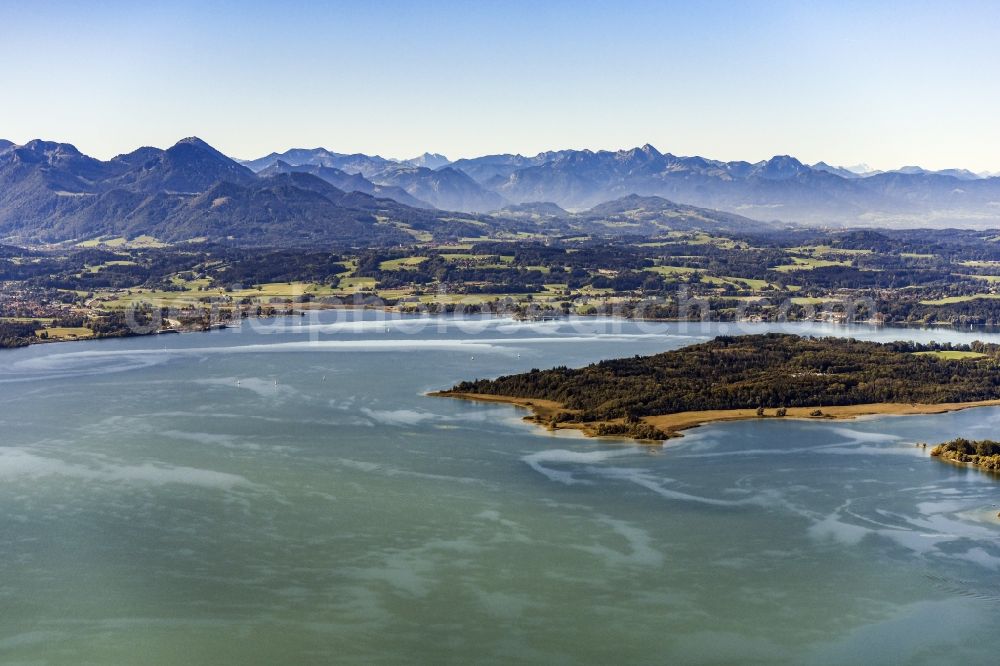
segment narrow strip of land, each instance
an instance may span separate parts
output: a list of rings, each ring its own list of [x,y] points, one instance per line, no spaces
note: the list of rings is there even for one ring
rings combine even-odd
[[[777,410],[766,410],[762,416],[754,409],[730,409],[689,411],[641,417],[641,422],[661,431],[669,437],[681,436],[682,431],[716,422],[758,419],[774,419],[839,420],[878,415],[908,415],[937,414],[979,407],[1000,406],[1000,399],[975,401],[932,404],[908,403],[877,403],[823,407],[799,407],[787,408],[783,417],[776,416]],[[597,421],[554,421],[556,414],[571,412],[560,403],[549,400],[484,394],[443,391],[430,393],[429,395],[475,401],[508,404],[531,410],[532,415],[525,419],[552,430],[565,429],[578,430],[589,436],[601,436],[627,425],[625,419],[612,419]]]

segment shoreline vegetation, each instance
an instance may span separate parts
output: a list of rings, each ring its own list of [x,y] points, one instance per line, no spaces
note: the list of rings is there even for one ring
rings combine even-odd
[[[660,441],[679,435],[683,430],[714,422],[759,418],[846,419],[872,415],[934,414],[982,406],[1000,405],[1000,346],[978,343],[961,350],[970,354],[957,356],[938,352],[937,346],[908,343],[878,343],[836,338],[805,338],[785,333],[741,336],[720,336],[712,341],[651,356],[604,361],[579,369],[557,368],[468,382],[429,395],[510,404],[531,410],[530,421],[553,430],[572,428],[590,436],[625,437],[641,441]]]
[[[962,438],[936,445],[931,451],[930,456],[958,464],[975,466],[982,470],[995,473],[1000,472],[1000,443],[990,440],[972,441]]]
[[[457,314],[453,308],[418,310],[398,304],[375,304],[364,302],[356,303],[345,301],[332,304],[314,300],[305,306],[280,308],[272,305],[263,308],[184,312],[158,312],[152,307],[133,307],[126,310],[110,310],[84,317],[79,315],[56,319],[41,317],[0,318],[0,350],[39,344],[101,339],[111,337],[137,337],[162,334],[209,332],[229,327],[238,327],[243,320],[285,317],[305,317],[307,312],[350,309],[375,310],[401,315],[449,316]],[[516,309],[509,312],[485,312],[477,308],[466,314],[491,314],[496,317],[507,316],[526,321],[557,321],[571,318],[565,313],[553,314]],[[720,320],[685,317],[654,317],[627,315],[620,318],[629,321],[656,323],[716,323]],[[851,324],[876,326],[885,328],[912,329],[919,324],[889,323],[876,319],[854,320]],[[603,311],[573,315],[582,319],[607,316]],[[733,320],[725,323],[761,323],[759,319]],[[834,321],[818,319],[813,321]]]
[[[44,317],[25,318],[21,321],[0,321],[0,350],[17,348],[35,344],[46,344],[100,339],[112,337],[140,337],[152,335],[211,332],[219,329],[237,327],[245,319],[272,319],[282,317],[304,317],[309,310],[322,311],[351,309],[376,310],[403,315],[451,316],[454,312],[418,312],[393,305],[379,307],[346,303],[334,305],[321,304],[302,310],[291,310],[231,316],[213,321],[209,317],[201,316],[185,321],[163,318],[163,327],[149,328],[151,319],[146,312],[134,317],[142,323],[137,328],[121,325],[102,330],[95,327],[95,317],[72,322],[74,326],[44,326]],[[717,323],[717,321],[686,318],[629,317],[622,317],[628,321],[655,323]],[[884,328],[913,329],[916,325],[911,324],[886,324],[877,320],[859,320],[850,323]],[[514,316],[514,318],[529,321],[555,321],[568,318],[568,316],[535,316]],[[605,316],[600,313],[574,315],[583,318]],[[762,323],[758,320],[747,319],[741,323]]]
[[[178,318],[176,312],[161,317],[162,326],[151,326],[155,318],[150,308],[133,308],[127,311],[106,311],[97,316],[56,321],[59,326],[45,326],[46,317],[0,318],[0,350],[22,347],[32,344],[49,344],[59,342],[73,342],[114,337],[141,337],[151,335],[186,333],[201,333],[239,326],[242,321],[249,319],[272,319],[282,317],[303,317],[310,311],[353,310],[375,310],[402,315],[452,316],[457,313],[452,309],[422,311],[396,304],[377,305],[345,301],[335,304],[314,302],[302,309],[269,307],[260,311],[238,310],[214,317],[211,311],[183,314],[183,318]],[[766,321],[754,318],[730,321],[684,317],[654,317],[625,315],[620,318],[629,321],[655,323],[710,323],[751,324]],[[818,318],[809,321],[862,325],[903,330],[933,326],[954,328],[952,324],[939,322],[932,324],[897,322],[888,322],[878,319],[860,319],[849,322]],[[516,319],[528,321],[554,321],[569,319],[570,315],[533,314],[529,312],[514,311],[507,314]],[[920,354],[969,354],[971,358],[977,356],[979,352],[947,351],[932,350]],[[602,312],[572,315],[582,319],[608,316]],[[491,314],[501,318],[505,313],[493,313],[476,310],[467,314]],[[110,318],[113,323],[109,326],[100,320]],[[127,326],[125,314],[132,319]]]

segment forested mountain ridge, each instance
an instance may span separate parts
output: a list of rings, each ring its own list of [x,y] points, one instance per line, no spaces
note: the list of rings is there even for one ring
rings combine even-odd
[[[83,240],[100,237],[150,237],[170,242],[198,239],[248,244],[262,243],[289,246],[320,242],[381,245],[411,242],[415,236],[424,233],[443,240],[497,232],[502,222],[491,218],[439,212],[398,188],[372,185],[369,181],[322,166],[316,176],[289,165],[259,176],[194,136],[165,150],[147,147],[104,161],[84,155],[72,145],[36,140],[22,146],[0,144],[0,237],[20,243]],[[517,222],[504,225],[512,232],[521,228]],[[345,189],[332,186],[339,178]]]
[[[600,204],[588,210],[566,217],[569,221],[581,224],[582,229],[592,232],[602,229],[606,231],[616,227],[634,227],[634,233],[653,235],[664,230],[685,231],[695,230],[745,233],[773,229],[775,225],[762,222],[732,213],[676,203],[658,196],[643,196],[632,194],[627,196]]]

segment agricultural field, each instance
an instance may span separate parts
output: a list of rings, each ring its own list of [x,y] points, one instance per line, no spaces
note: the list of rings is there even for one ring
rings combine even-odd
[[[94,337],[94,331],[86,327],[46,327],[35,331],[36,336],[52,341],[65,340],[87,339]]]
[[[785,273],[797,271],[812,270],[816,268],[834,266],[851,266],[850,260],[833,260],[810,257],[791,256],[792,263],[775,266],[773,270],[781,273]]]
[[[419,256],[404,257],[397,259],[382,261],[379,265],[380,270],[387,271],[403,270],[417,266],[426,261],[429,257]]]
[[[813,246],[801,246],[788,248],[788,253],[805,255],[817,258],[821,258],[831,256],[849,257],[863,255],[870,255],[874,251],[870,249],[862,249],[837,247],[837,248],[827,245],[815,245]]]
[[[931,356],[942,359],[949,360],[964,360],[984,358],[987,354],[971,351],[941,350],[936,351],[927,351],[915,352],[915,355]]]
[[[961,303],[983,299],[1000,299],[1000,294],[988,293],[979,293],[976,294],[953,296],[936,299],[919,301],[924,305],[947,305]]]

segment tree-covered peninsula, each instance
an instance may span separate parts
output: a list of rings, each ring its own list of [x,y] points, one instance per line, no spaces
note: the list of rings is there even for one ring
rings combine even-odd
[[[957,439],[937,445],[931,451],[930,456],[958,463],[967,463],[989,471],[1000,472],[1000,443],[989,440],[972,441],[962,438]]]
[[[876,343],[851,339],[802,337],[783,334],[741,336],[723,336],[704,343],[658,354],[604,361],[577,369],[561,367],[462,383],[438,395],[497,400],[525,405],[535,410],[536,420],[554,427],[577,427],[592,434],[625,435],[641,439],[661,439],[678,430],[709,421],[739,418],[797,416],[818,418],[877,413],[938,412],[1000,400],[1000,347],[978,343],[966,346],[922,345],[910,342]]]

